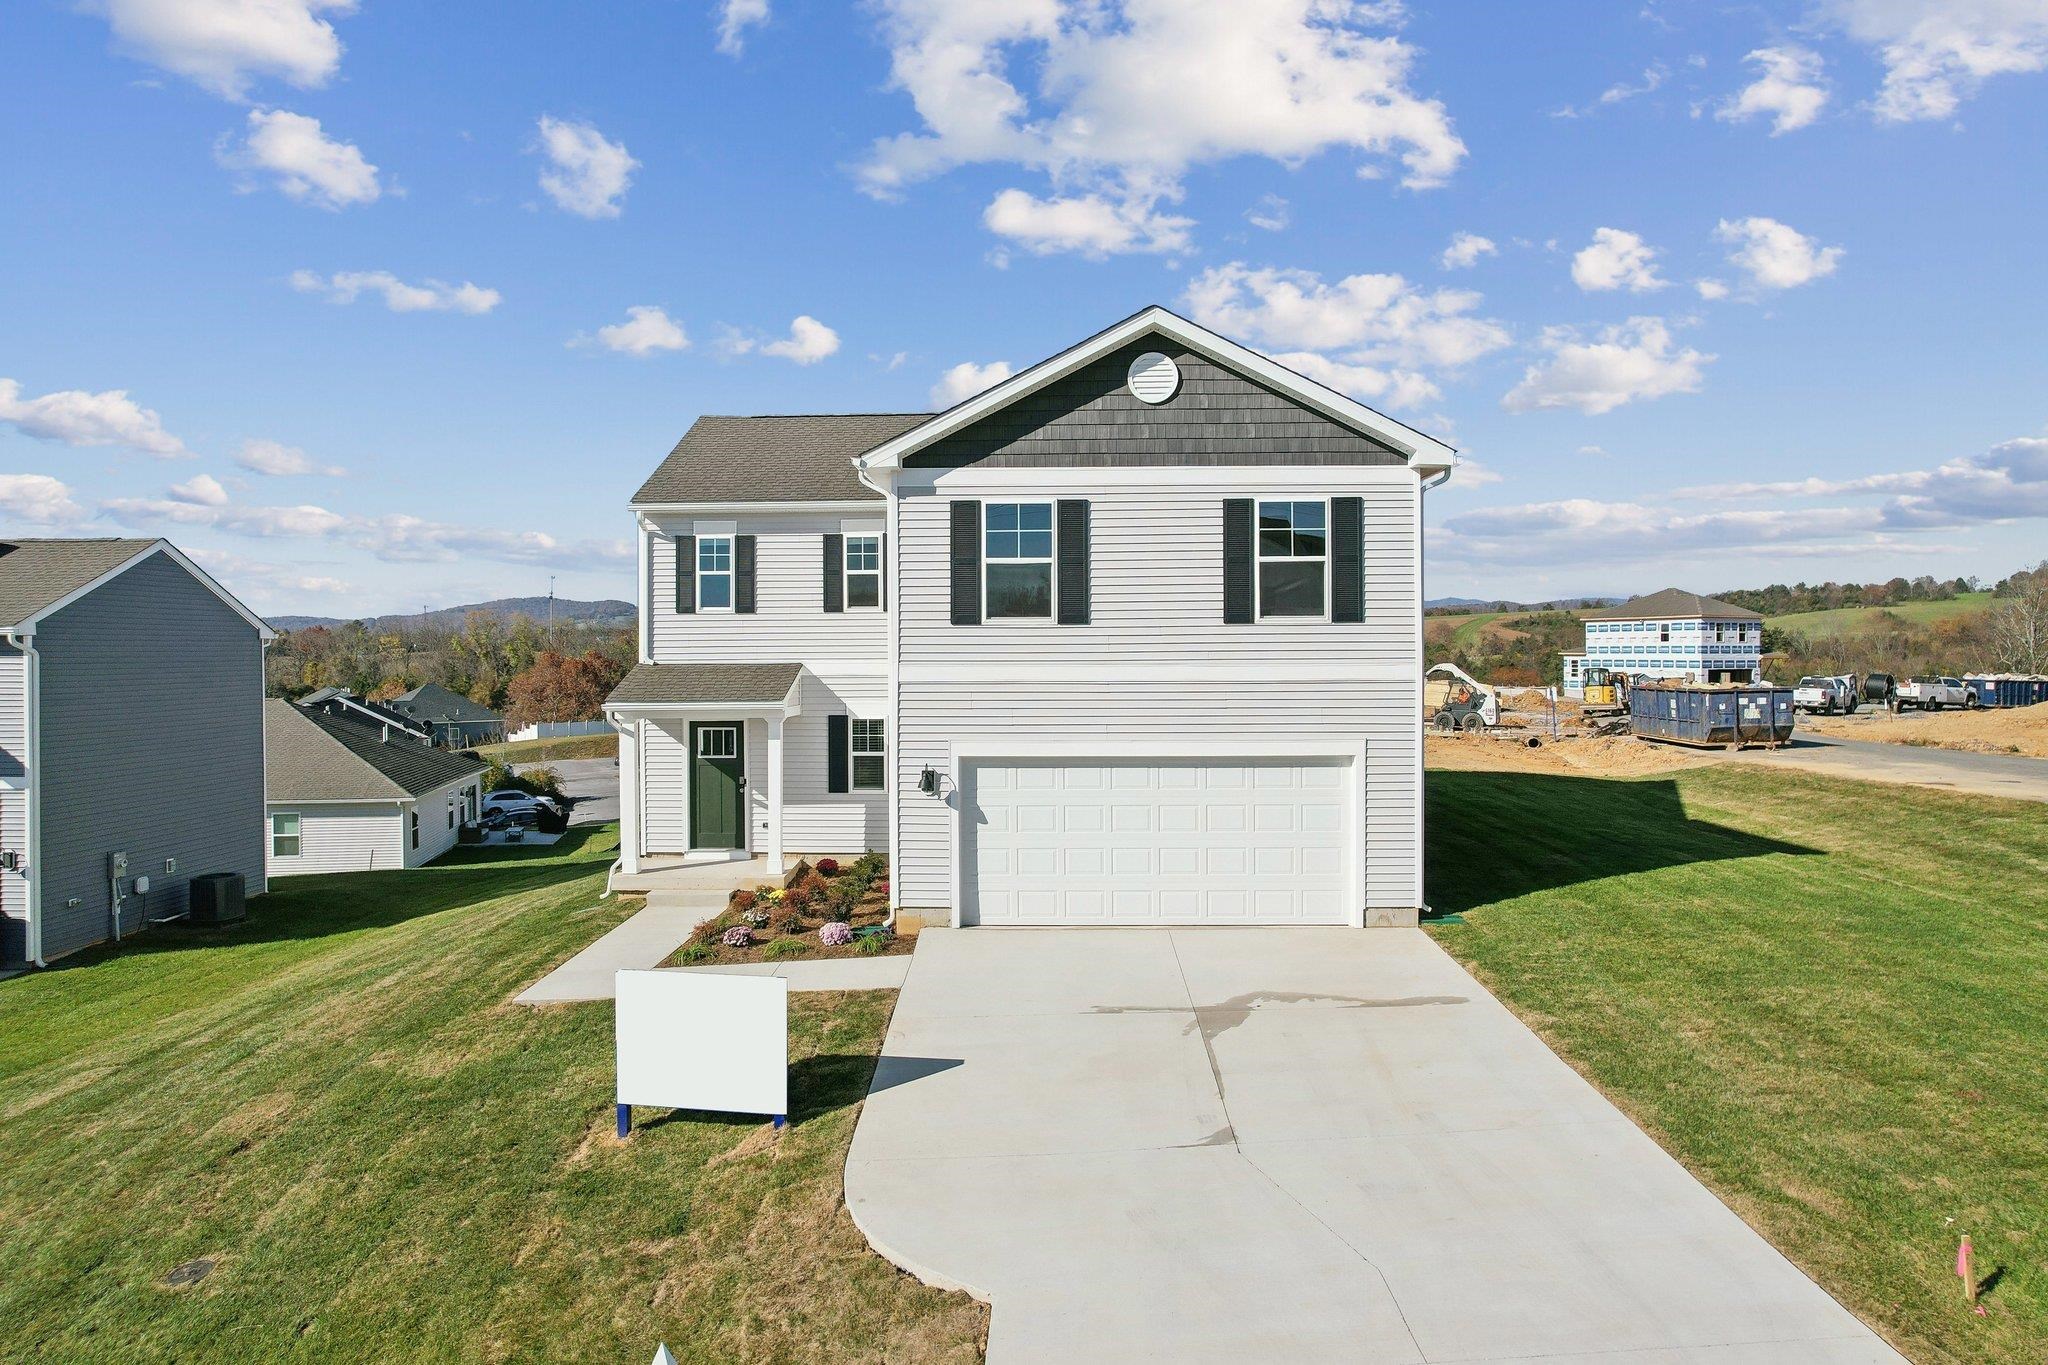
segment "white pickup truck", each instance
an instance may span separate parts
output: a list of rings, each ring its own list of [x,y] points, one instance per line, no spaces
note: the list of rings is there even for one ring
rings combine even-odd
[[[1793,693],[1795,709],[1809,713],[1832,714],[1838,713],[1853,714],[1859,705],[1859,691],[1856,679],[1848,675],[1834,676],[1809,676],[1801,678]]]
[[[1975,693],[1958,678],[1942,676],[1920,676],[1910,678],[1897,688],[1896,703],[1899,708],[1913,708],[1936,711],[1949,706],[1971,708],[1979,704]]]

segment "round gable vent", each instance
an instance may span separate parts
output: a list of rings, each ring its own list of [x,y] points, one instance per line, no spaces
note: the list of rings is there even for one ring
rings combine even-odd
[[[1134,359],[1129,368],[1127,379],[1130,390],[1135,397],[1148,404],[1160,404],[1173,397],[1180,383],[1180,373],[1173,359],[1163,353],[1147,352]]]

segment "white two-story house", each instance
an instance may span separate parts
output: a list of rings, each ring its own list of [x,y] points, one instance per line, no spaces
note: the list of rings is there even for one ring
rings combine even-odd
[[[1597,668],[1630,676],[1714,683],[1758,681],[1761,677],[1763,616],[1755,612],[1726,602],[1673,588],[1582,614],[1585,628],[1585,648],[1563,653],[1563,689],[1567,696],[1584,697],[1586,671]]]
[[[1422,490],[1448,476],[1455,455],[1443,444],[1160,308],[1147,309],[942,413],[700,418],[634,498],[640,577],[640,661],[605,705],[621,736],[623,873],[694,859],[889,852],[898,921],[960,925],[1409,924],[1423,903],[1420,727]]]

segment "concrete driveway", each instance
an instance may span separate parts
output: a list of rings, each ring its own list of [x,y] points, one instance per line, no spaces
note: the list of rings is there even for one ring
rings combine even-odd
[[[1797,731],[1792,745],[1778,750],[1741,750],[1740,760],[1768,765],[1805,768],[1836,775],[2017,799],[2048,802],[2048,759],[1910,746]]]
[[[1898,1361],[1899,1357],[1746,1226],[1561,1061],[1420,931],[1323,929],[1071,930],[929,930],[921,937],[852,1146],[845,1181],[850,1212],[879,1252],[930,1283],[964,1289],[992,1303],[991,1361],[1269,1360],[1710,1363]]]
[[[569,800],[569,823],[571,827],[615,821],[620,818],[619,764],[615,758],[563,760],[516,765],[518,771],[539,767],[553,768],[561,782],[563,793]]]

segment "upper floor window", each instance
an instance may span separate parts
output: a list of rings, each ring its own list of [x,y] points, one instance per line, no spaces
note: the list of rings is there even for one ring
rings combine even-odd
[[[1668,622],[1660,623],[1660,633],[1659,637],[1660,643],[1669,643],[1671,636],[1671,624]]]
[[[1050,618],[1053,613],[1053,540],[1051,503],[986,503],[984,508],[985,618]]]
[[[697,537],[697,608],[701,611],[732,610],[734,604],[733,583],[733,538],[729,535]]]
[[[851,785],[854,790],[878,790],[884,787],[885,759],[884,735],[885,720],[852,718],[849,725]]]
[[[881,537],[876,535],[850,535],[845,538],[844,563],[845,604],[849,609],[878,608],[881,602]]]
[[[1327,546],[1327,504],[1320,501],[1261,501],[1258,505],[1258,596],[1260,617],[1321,617],[1326,614]]]

